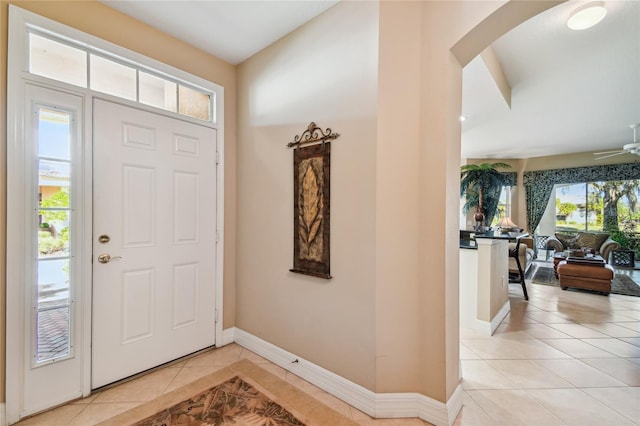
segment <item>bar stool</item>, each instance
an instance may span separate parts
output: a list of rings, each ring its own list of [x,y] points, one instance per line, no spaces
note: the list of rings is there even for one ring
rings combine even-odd
[[[513,271],[509,268],[509,283],[520,283],[522,287],[525,300],[529,300],[526,286],[524,272],[520,260],[520,250],[521,242],[519,238],[515,240],[516,242],[514,247],[509,249],[508,257],[515,259],[515,262],[517,267],[517,271]],[[513,280],[512,279],[512,275],[514,276]],[[515,277],[516,273],[518,277]]]

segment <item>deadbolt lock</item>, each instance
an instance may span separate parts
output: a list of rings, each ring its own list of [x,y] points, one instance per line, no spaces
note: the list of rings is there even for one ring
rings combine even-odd
[[[108,235],[104,234],[98,237],[98,241],[103,244],[105,244],[109,242],[110,241],[110,237]]]

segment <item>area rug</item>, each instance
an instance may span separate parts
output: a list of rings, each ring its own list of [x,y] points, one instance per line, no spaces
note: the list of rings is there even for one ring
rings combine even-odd
[[[637,284],[627,276],[622,274],[615,274],[611,286],[611,293],[616,294],[640,297],[640,286]],[[532,283],[559,287],[559,282],[555,275],[552,267],[546,267],[538,265],[531,281]]]
[[[272,401],[249,384],[237,376],[230,380],[197,395],[187,400],[161,411],[143,420],[136,422],[134,426],[148,426],[182,424],[209,424],[216,425],[228,423],[254,425],[288,425],[305,426],[297,419],[280,405]]]
[[[290,384],[247,360],[242,360],[238,362],[160,397],[100,423],[101,426],[121,426],[125,425],[146,426],[193,426],[244,425],[251,426],[274,425],[308,425],[357,425],[352,421]]]

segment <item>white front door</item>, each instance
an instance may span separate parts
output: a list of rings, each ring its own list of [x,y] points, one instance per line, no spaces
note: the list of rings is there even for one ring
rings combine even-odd
[[[92,388],[97,388],[212,345],[215,341],[216,215],[216,130],[107,101],[95,99],[94,104],[94,167],[93,210],[94,214],[93,273]]]

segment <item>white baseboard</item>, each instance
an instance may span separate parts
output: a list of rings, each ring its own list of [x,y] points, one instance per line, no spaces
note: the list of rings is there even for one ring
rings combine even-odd
[[[486,336],[490,337],[492,335],[491,324],[490,322],[476,319],[474,319],[471,325],[472,330],[476,331],[479,335]]]
[[[231,327],[223,330],[222,339],[222,346],[224,346],[234,342],[235,340],[235,335],[236,329],[235,327]]]
[[[0,426],[7,426],[6,415],[6,405],[3,401],[1,404],[0,402]]]
[[[510,303],[508,299],[496,315],[493,318],[490,322],[476,319],[474,319],[471,325],[472,329],[482,335],[488,336],[492,336],[502,321],[510,311]]]
[[[235,328],[234,336],[236,343],[267,359],[285,369],[295,374],[358,409],[375,418],[389,418],[418,417],[437,426],[451,426],[462,407],[462,389],[460,384],[446,404],[417,393],[391,393],[377,394],[363,387],[257,337],[245,331]]]
[[[509,314],[510,310],[510,302],[511,301],[507,300],[500,310],[494,317],[491,322],[491,335],[492,335],[501,323],[504,318]]]

